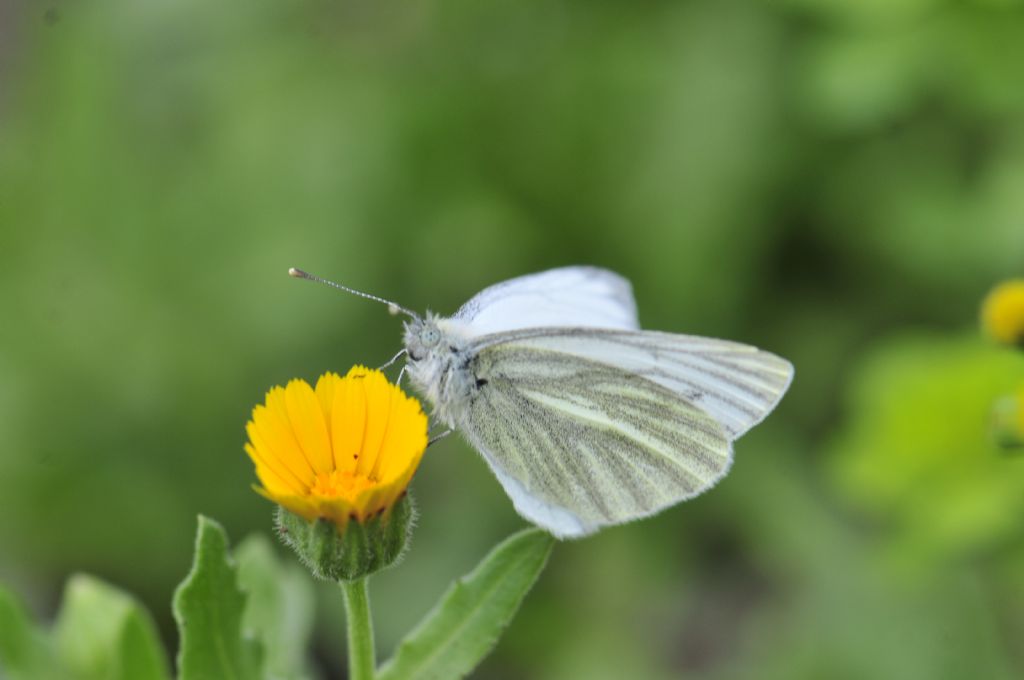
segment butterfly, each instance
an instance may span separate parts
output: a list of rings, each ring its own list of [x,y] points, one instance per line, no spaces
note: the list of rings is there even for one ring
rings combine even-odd
[[[792,381],[793,365],[774,354],[738,342],[640,329],[631,284],[617,273],[595,267],[573,266],[519,277],[485,288],[450,317],[417,314],[380,298],[336,286],[385,303],[411,317],[404,325],[405,370],[415,388],[434,406],[434,416],[462,435],[485,459],[521,516],[559,538],[580,538],[603,528],[649,516],[708,490],[727,474],[733,459],[732,443],[773,411]]]

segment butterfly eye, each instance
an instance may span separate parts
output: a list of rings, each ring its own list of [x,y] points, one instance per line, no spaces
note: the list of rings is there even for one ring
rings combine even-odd
[[[440,339],[440,332],[435,328],[425,328],[420,335],[421,342],[427,347],[431,347],[437,344]]]

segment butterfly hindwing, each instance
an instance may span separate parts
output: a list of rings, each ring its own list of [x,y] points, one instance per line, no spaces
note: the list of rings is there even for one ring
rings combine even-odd
[[[523,516],[561,537],[579,537],[606,525],[621,523],[651,514],[710,488],[726,473],[732,460],[729,436],[711,416],[671,391],[640,375],[574,355],[514,342],[491,344],[477,353],[471,368],[479,386],[456,416],[458,428],[486,459]]]

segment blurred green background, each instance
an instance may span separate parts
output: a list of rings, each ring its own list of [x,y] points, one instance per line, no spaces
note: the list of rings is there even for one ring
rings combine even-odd
[[[988,345],[976,330],[977,303],[993,283],[1024,270],[1024,7],[1018,0],[693,0],[674,2],[431,1],[13,2],[0,10],[0,577],[42,618],[52,617],[65,577],[84,569],[141,596],[175,647],[168,598],[189,567],[196,513],[217,517],[235,539],[271,530],[271,506],[249,489],[256,476],[242,450],[244,421],[269,386],[359,364],[380,365],[400,347],[400,324],[381,307],[285,276],[294,265],[413,307],[449,313],[485,285],[522,273],[574,262],[607,266],[632,279],[645,327],[746,340],[793,360],[796,382],[776,413],[739,443],[732,474],[710,494],[649,519],[560,546],[508,633],[476,678],[779,678],[1008,678],[1024,676],[1024,459],[992,446],[986,423],[992,401],[1024,382],[1024,355]],[[382,658],[454,578],[522,523],[477,454],[452,437],[429,450],[413,485],[421,516],[410,554],[372,586]],[[325,677],[343,677],[341,598],[324,590],[315,653]]]

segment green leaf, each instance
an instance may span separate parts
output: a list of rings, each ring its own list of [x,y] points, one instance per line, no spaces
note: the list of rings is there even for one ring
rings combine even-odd
[[[242,619],[246,598],[239,588],[235,567],[229,558],[227,537],[222,527],[211,519],[199,516],[193,567],[185,581],[179,586],[174,596],[173,611],[181,639],[178,660],[179,680],[242,680],[260,678],[261,652],[258,642],[242,637]]]
[[[993,404],[1005,394],[1015,394],[1024,376],[1020,353],[1008,352],[983,341],[974,333],[958,336],[905,333],[875,344],[857,365],[847,389],[845,425],[839,430],[829,459],[835,481],[847,498],[886,526],[885,535],[892,538],[891,548],[913,561],[930,563],[936,557],[958,558],[1000,548],[1020,536],[1020,518],[1024,510],[1024,466],[1011,464],[989,430]]]
[[[83,679],[110,680],[169,680],[169,667],[152,621],[147,612],[130,596],[116,588],[90,576],[78,574],[71,577],[65,589],[62,605],[53,630],[53,643],[61,664],[72,677]]]
[[[39,630],[35,628],[24,609],[13,595],[0,586],[0,678],[6,678],[10,680],[33,680],[54,679],[62,676],[49,650],[45,635]]]
[[[454,583],[438,604],[399,646],[394,657],[381,668],[378,680],[445,680],[464,677],[481,661],[492,648],[545,565],[554,542],[551,536],[537,529],[527,529],[511,536],[493,550],[472,573]]]
[[[238,581],[247,598],[242,623],[244,633],[262,640],[264,645],[266,671],[270,677],[285,680],[295,680],[309,677],[306,661],[306,654],[313,624],[314,598],[309,573],[292,561],[284,565],[277,557],[269,540],[263,535],[253,535],[241,543],[234,552],[238,567]]]

